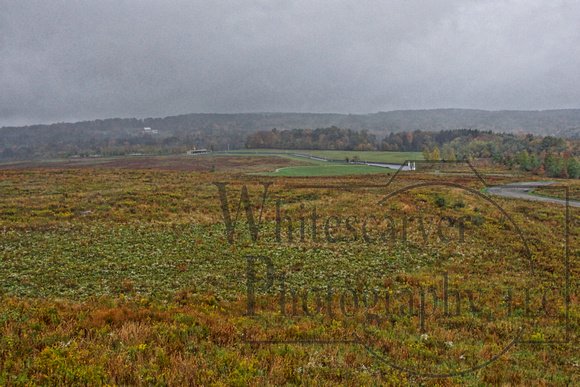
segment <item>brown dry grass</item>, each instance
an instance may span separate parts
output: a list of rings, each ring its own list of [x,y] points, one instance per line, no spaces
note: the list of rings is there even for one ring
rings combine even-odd
[[[220,155],[197,155],[195,156],[129,156],[109,158],[93,158],[47,161],[25,161],[0,164],[0,169],[22,170],[39,169],[96,169],[155,170],[168,170],[188,172],[210,172],[213,166],[216,172],[271,172],[278,168],[292,166],[311,165],[308,163],[277,156],[242,156]]]

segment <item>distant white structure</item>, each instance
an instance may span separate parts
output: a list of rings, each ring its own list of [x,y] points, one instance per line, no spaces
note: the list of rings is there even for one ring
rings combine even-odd
[[[156,129],[152,129],[149,127],[144,127],[143,130],[143,134],[158,134],[158,130]]]
[[[188,155],[193,155],[204,154],[211,153],[211,151],[209,151],[206,149],[192,149],[194,150],[189,150],[185,153]]]

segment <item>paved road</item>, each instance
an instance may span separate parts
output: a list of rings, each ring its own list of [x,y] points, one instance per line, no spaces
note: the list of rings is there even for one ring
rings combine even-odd
[[[402,171],[407,171],[414,170],[414,162],[412,165],[402,164],[382,163],[378,162],[358,161],[352,160],[348,162],[351,164],[357,164],[373,166],[377,167],[388,168],[398,170],[400,167]],[[296,153],[289,153],[289,155],[317,160],[320,161],[326,161],[333,162],[346,163],[346,160],[327,159],[325,158]]]
[[[507,184],[500,186],[495,186],[490,188],[485,192],[492,194],[506,197],[524,199],[561,204],[565,205],[566,201],[564,200],[531,195],[527,193],[532,191],[537,187],[555,183],[551,181],[547,181],[545,182],[522,182]],[[580,202],[569,201],[568,204],[575,207],[580,207]]]
[[[229,153],[232,154],[250,154],[255,155],[259,154],[264,155],[288,155],[305,158],[321,161],[330,162],[346,163],[346,159],[331,159],[303,154],[298,153],[278,152],[261,152],[257,151],[251,152],[243,152]],[[353,164],[357,164],[373,166],[377,167],[388,168],[398,170],[399,168],[404,171],[408,171],[415,170],[415,163],[405,164],[383,163],[379,162],[357,161],[350,160],[349,163]],[[227,151],[219,151],[214,153],[221,153],[225,154],[230,152]]]

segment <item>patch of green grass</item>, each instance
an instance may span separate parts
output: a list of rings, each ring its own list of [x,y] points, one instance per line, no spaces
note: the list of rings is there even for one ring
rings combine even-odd
[[[565,200],[566,198],[565,188],[561,185],[557,184],[558,185],[541,186],[527,193],[536,196]],[[572,182],[568,184],[569,188],[568,199],[571,201],[580,201],[579,184]]]
[[[363,165],[353,164],[326,163],[321,165],[282,168],[272,173],[268,173],[269,176],[299,176],[303,177],[314,176],[335,176],[357,174],[375,174],[379,173],[396,172],[393,169],[383,168]]]
[[[282,156],[294,161],[311,163],[313,166],[303,166],[280,168],[273,172],[265,174],[271,176],[298,176],[302,177],[317,176],[338,176],[360,174],[371,174],[395,172],[394,169],[385,168],[356,164],[351,164],[335,163],[294,156],[289,154],[281,153]],[[416,159],[420,152],[378,152],[350,151],[314,151],[299,150],[291,152],[332,159],[340,160],[348,158],[352,160],[357,156],[358,160],[363,161],[391,163],[401,163],[407,160]],[[286,151],[280,150],[270,150],[256,150],[257,154],[270,154]],[[238,151],[234,153],[249,152],[250,150]]]

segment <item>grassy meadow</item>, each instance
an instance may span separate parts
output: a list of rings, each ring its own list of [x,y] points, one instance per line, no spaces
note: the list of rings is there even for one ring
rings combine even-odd
[[[232,152],[232,154],[249,154],[260,155],[276,154],[287,159],[297,162],[306,162],[311,165],[297,166],[291,166],[280,168],[266,174],[270,176],[300,176],[304,177],[327,176],[336,176],[356,174],[368,174],[391,173],[396,171],[392,169],[356,164],[348,164],[322,161],[293,156],[288,153],[297,153],[317,157],[336,160],[356,159],[361,161],[390,163],[399,164],[409,160],[423,160],[422,152],[413,152],[353,151],[311,150],[290,150],[268,149],[259,149],[255,150],[247,150],[236,152]]]
[[[465,173],[443,177],[430,173],[402,173],[389,183],[394,174],[361,165],[347,174],[292,158],[211,155],[133,162],[127,165],[121,159],[99,160],[97,165],[16,165],[0,170],[0,267],[4,276],[0,284],[0,385],[411,385],[440,386],[473,385],[575,385],[580,383],[578,276],[580,210],[570,209],[567,249],[565,213],[559,205],[483,196],[481,181]],[[319,169],[285,176],[255,175],[287,167]],[[443,288],[449,288],[448,311],[462,308],[463,313],[443,313]],[[487,176],[489,184],[509,183],[509,176]],[[255,278],[255,303],[249,303],[249,278]],[[263,201],[264,182],[272,182]],[[224,208],[229,208],[230,229]],[[562,297],[567,287],[570,300]]]
[[[271,173],[262,173],[262,175],[269,176],[292,176],[301,177],[332,176],[353,175],[368,174],[391,173],[395,172],[395,170],[387,168],[377,167],[362,165],[348,165],[337,163],[328,163],[322,164],[322,161],[320,165],[293,167],[287,167],[278,169]]]

